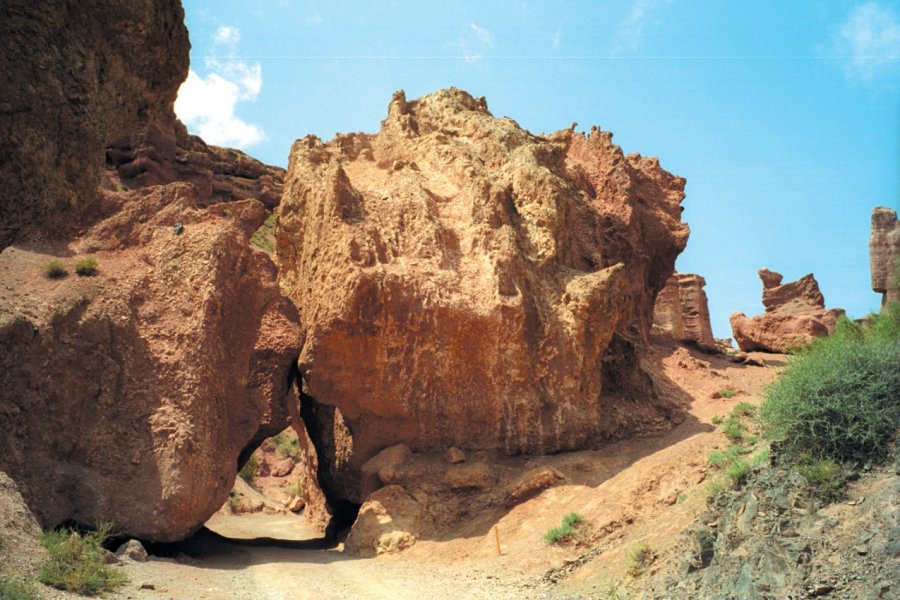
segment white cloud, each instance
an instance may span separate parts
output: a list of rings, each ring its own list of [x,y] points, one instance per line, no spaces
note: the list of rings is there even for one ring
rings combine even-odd
[[[206,56],[204,63],[209,73],[205,78],[191,68],[186,80],[179,90],[175,105],[176,113],[192,132],[197,133],[207,142],[215,145],[248,147],[264,139],[263,131],[257,126],[243,120],[236,115],[235,110],[238,103],[257,100],[262,88],[262,72],[260,63],[249,63],[237,56],[237,46],[240,40],[240,31],[234,26],[220,26],[213,36],[213,51],[217,54]]]
[[[885,67],[900,64],[900,22],[893,10],[873,1],[855,7],[841,27],[836,43],[836,51],[844,62],[845,74],[850,78],[870,78]]]
[[[493,36],[490,31],[477,25],[477,24],[471,21],[470,26],[472,30],[475,34],[478,39],[481,43],[486,45],[492,47],[494,42]]]
[[[642,40],[644,27],[655,9],[662,4],[672,0],[635,0],[626,18],[620,23],[616,36],[617,44],[613,50],[613,54],[620,54],[624,51],[635,52],[639,49]]]

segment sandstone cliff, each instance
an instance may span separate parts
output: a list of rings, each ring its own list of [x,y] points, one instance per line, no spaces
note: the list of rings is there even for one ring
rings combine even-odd
[[[735,340],[742,351],[786,352],[809,344],[817,337],[825,336],[833,332],[837,319],[844,311],[840,309],[825,310],[825,300],[812,273],[796,281],[782,284],[783,275],[764,268],[758,272],[764,286],[762,301],[765,307],[765,313],[751,319],[740,313],[733,313],[730,318]]]
[[[187,75],[189,43],[179,0],[87,1],[51,0],[44,2],[5,0],[0,6],[0,147],[0,250],[17,240],[64,236],[85,219],[96,219],[97,187],[107,142],[127,134],[173,104],[178,87]]]
[[[276,250],[281,288],[299,306],[306,339],[299,362],[308,395],[304,415],[316,441],[325,481],[336,496],[360,502],[359,466],[382,448],[402,441],[415,450],[438,450],[454,445],[467,448],[540,453],[592,446],[605,439],[665,425],[673,408],[657,401],[633,346],[649,332],[653,300],[673,270],[674,260],[687,241],[688,229],[680,220],[684,181],[662,170],[655,159],[623,154],[607,134],[595,129],[587,136],[567,130],[545,137],[530,134],[508,118],[493,118],[482,100],[450,88],[411,102],[396,93],[378,135],[342,134],[327,144],[311,136],[294,143],[278,217]]]
[[[676,273],[666,281],[666,285],[657,297],[653,314],[653,328],[679,341],[699,343],[711,347],[717,343],[713,337],[706,294],[703,289],[707,282],[700,275]]]
[[[870,240],[870,266],[873,291],[882,294],[882,310],[888,303],[900,302],[900,222],[898,222],[896,211],[882,207],[877,207],[873,210]]]

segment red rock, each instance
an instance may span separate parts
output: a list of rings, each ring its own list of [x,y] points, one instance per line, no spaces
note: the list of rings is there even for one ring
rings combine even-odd
[[[0,254],[0,405],[12,408],[0,412],[0,467],[22,485],[26,497],[44,528],[69,520],[85,523],[113,520],[119,533],[146,540],[169,541],[182,539],[201,525],[225,501],[235,477],[238,454],[257,436],[266,415],[278,414],[291,394],[287,375],[301,342],[295,309],[279,292],[271,259],[248,244],[248,236],[266,212],[254,199],[235,202],[230,216],[196,207],[197,189],[180,183],[146,188],[125,194],[105,194],[110,215],[80,238],[51,254],[11,247]],[[100,262],[98,276],[48,280],[40,274],[43,264],[60,253],[74,257],[92,255]],[[173,232],[176,222],[184,226],[179,236]]]
[[[896,211],[882,207],[876,207],[872,214],[872,228],[869,245],[870,249],[870,266],[873,291],[882,294],[882,311],[891,302],[900,302],[900,222],[898,222]]]
[[[844,313],[842,309],[826,310],[824,298],[813,275],[809,274],[794,282],[781,284],[782,275],[764,268],[758,272],[764,285],[763,302],[766,312],[751,319],[740,313],[733,313],[730,318],[735,340],[742,351],[757,351],[783,353],[810,344],[815,338],[829,335],[834,329],[837,319]]]
[[[110,140],[126,135],[172,106],[179,86],[187,75],[189,43],[181,3],[177,0],[131,0],[127,2],[81,1],[75,6],[64,0],[4,0],[0,6],[0,35],[3,45],[0,62],[3,84],[0,91],[0,249],[21,240],[66,239],[71,232],[98,219],[101,198],[96,191],[103,164],[104,151]]]
[[[414,498],[402,487],[397,485],[389,485],[371,494],[362,506],[345,544],[346,551],[352,555],[366,557],[399,552],[415,544],[422,524],[421,509]]]
[[[533,136],[509,119],[494,119],[483,101],[451,88],[410,103],[398,92],[378,135],[343,134],[327,144],[311,136],[295,142],[278,216],[277,253],[281,286],[300,308],[307,341],[298,362],[313,405],[304,416],[319,450],[324,483],[339,497],[361,502],[360,466],[382,448],[402,442],[417,451],[459,448],[539,453],[589,447],[673,418],[673,407],[658,400],[642,372],[636,346],[649,331],[654,298],[673,270],[675,257],[684,247],[689,230],[680,220],[684,181],[663,171],[656,160],[624,153],[596,128],[587,136],[564,130],[548,137]]]
[[[295,464],[294,460],[289,457],[273,465],[270,476],[278,478],[284,477],[290,474],[294,470]]]
[[[666,281],[666,285],[657,297],[653,315],[653,329],[680,341],[693,342],[714,347],[717,343],[712,334],[707,297],[703,289],[707,282],[700,275],[676,273]]]

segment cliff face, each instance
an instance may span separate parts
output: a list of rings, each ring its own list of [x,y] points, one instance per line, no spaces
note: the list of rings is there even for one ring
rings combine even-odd
[[[765,308],[765,314],[750,318],[741,313],[733,313],[730,318],[735,340],[742,351],[785,352],[810,344],[815,338],[828,335],[833,331],[838,318],[845,312],[841,309],[826,309],[824,298],[813,275],[809,274],[794,282],[782,284],[783,275],[764,268],[758,272],[763,285],[762,301]]]
[[[873,210],[870,240],[870,266],[873,291],[882,294],[882,310],[888,304],[894,302],[900,302],[900,222],[898,222],[896,211],[881,207],[877,207]]]
[[[594,130],[588,137],[565,130],[548,137],[534,136],[509,119],[495,119],[481,101],[452,88],[409,102],[398,92],[378,135],[346,134],[326,144],[310,136],[293,145],[282,204],[278,209],[277,256],[281,288],[299,307],[306,339],[299,363],[311,404],[304,415],[317,441],[324,478],[337,496],[359,502],[358,467],[383,447],[402,442],[419,451],[452,446],[541,453],[591,446],[601,440],[660,425],[670,417],[670,407],[655,402],[651,386],[645,402],[629,403],[623,389],[631,379],[645,384],[633,346],[649,331],[653,299],[673,270],[674,259],[687,242],[687,228],[680,220],[684,181],[661,170],[655,160],[622,153],[607,134]]]
[[[655,329],[677,340],[694,342],[714,347],[715,343],[712,333],[706,293],[703,289],[706,284],[704,278],[698,275],[676,273],[666,281],[666,285],[657,297],[653,314],[653,325]]]
[[[0,249],[22,239],[64,238],[74,227],[97,218],[97,189],[105,148],[110,140],[124,136],[172,105],[179,86],[187,75],[189,43],[179,0],[135,0],[127,2],[104,0],[31,2],[24,0],[5,0],[0,6],[0,161]]]

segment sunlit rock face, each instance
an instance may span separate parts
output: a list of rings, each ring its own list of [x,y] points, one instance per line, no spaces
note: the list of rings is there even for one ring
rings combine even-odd
[[[400,442],[417,451],[451,447],[541,453],[580,448],[670,422],[671,407],[660,404],[640,368],[637,347],[649,331],[655,296],[672,273],[675,258],[685,245],[689,230],[680,220],[684,181],[660,169],[657,159],[623,154],[608,134],[595,129],[587,136],[567,129],[545,137],[531,134],[509,119],[491,116],[485,101],[451,88],[411,102],[396,93],[378,135],[342,134],[326,144],[312,136],[294,142],[278,218],[276,251],[281,288],[299,307],[306,341],[298,363],[312,405],[305,416],[318,446],[323,478],[335,495],[360,502],[359,467],[381,449]],[[631,381],[642,389],[629,395]]]
[[[809,274],[794,282],[782,284],[783,275],[764,268],[758,272],[763,285],[762,301],[765,308],[764,314],[751,318],[746,317],[743,313],[733,313],[730,318],[735,340],[741,350],[782,353],[808,345],[816,338],[828,335],[833,331],[838,318],[845,312],[841,309],[826,309],[824,298],[813,275]]]
[[[898,222],[896,211],[882,207],[876,207],[872,212],[870,243],[870,265],[873,291],[882,294],[882,310],[890,303],[900,302],[900,222]]]
[[[657,297],[653,315],[653,325],[654,329],[679,341],[693,342],[713,347],[716,343],[712,334],[707,297],[704,288],[706,283],[703,277],[695,274],[674,273],[667,281],[666,285]]]

